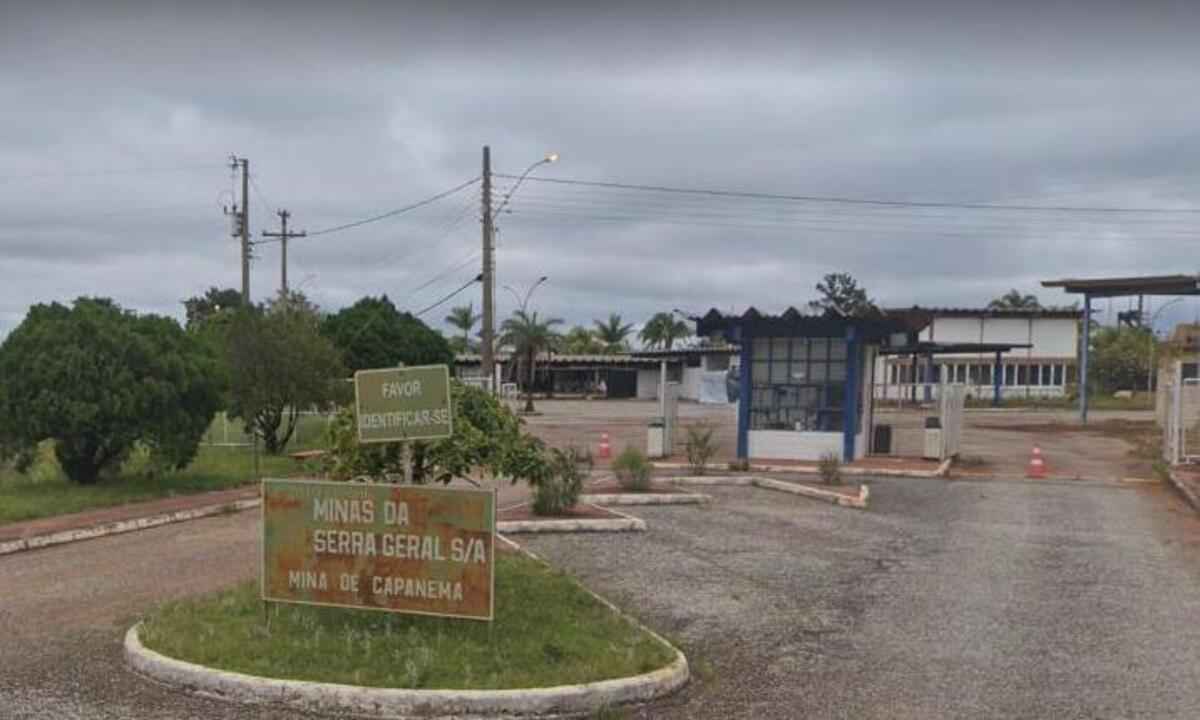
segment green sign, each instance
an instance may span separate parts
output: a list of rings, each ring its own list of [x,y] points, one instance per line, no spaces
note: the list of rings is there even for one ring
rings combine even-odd
[[[271,601],[334,606],[489,620],[494,615],[495,490],[269,479],[263,481],[262,599]]]
[[[359,441],[364,443],[443,438],[452,435],[452,418],[448,367],[443,365],[362,370],[355,373],[356,408]]]

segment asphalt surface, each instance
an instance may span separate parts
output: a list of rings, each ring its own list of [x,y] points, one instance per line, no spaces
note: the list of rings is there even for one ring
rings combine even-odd
[[[651,527],[645,534],[529,537],[530,548],[577,573],[592,586],[685,646],[697,678],[682,694],[632,714],[648,718],[1195,718],[1200,709],[1200,519],[1163,488],[1110,484],[885,480],[873,483],[872,508],[863,513],[751,488],[715,489],[711,508],[637,508]],[[297,718],[305,715],[192,698],[133,676],[124,667],[119,644],[125,629],[156,602],[222,587],[257,573],[257,513],[246,512],[0,558],[0,718]]]

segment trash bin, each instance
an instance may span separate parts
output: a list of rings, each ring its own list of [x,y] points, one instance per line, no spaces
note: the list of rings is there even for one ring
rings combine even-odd
[[[653,458],[660,458],[664,457],[665,423],[662,418],[656,418],[649,421],[647,432],[647,456]]]
[[[872,453],[885,455],[891,453],[892,437],[892,426],[887,424],[876,424],[874,430],[872,448]]]
[[[927,459],[940,460],[942,452],[942,429],[940,423],[940,418],[936,416],[926,417],[925,423],[923,457]]]

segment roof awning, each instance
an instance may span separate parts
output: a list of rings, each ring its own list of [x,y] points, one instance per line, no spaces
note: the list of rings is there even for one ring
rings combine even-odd
[[[1043,287],[1063,289],[1066,293],[1085,294],[1094,297],[1110,297],[1144,295],[1200,295],[1200,276],[1183,274],[1152,276],[1046,280],[1041,283]]]
[[[903,346],[881,347],[878,353],[882,355],[929,355],[952,354],[979,354],[1006,353],[1016,349],[1030,349],[1032,344],[978,343],[953,343],[919,342]]]

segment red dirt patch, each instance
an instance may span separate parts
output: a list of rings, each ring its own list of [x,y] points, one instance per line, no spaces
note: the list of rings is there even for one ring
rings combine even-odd
[[[588,494],[604,495],[609,494],[685,494],[691,491],[671,484],[663,483],[651,483],[648,488],[643,490],[622,488],[616,481],[602,481],[584,487],[584,492]]]
[[[568,510],[564,514],[551,516],[534,515],[531,504],[526,503],[498,511],[497,521],[517,521],[571,519],[623,519],[620,515],[599,506],[581,503]]]

